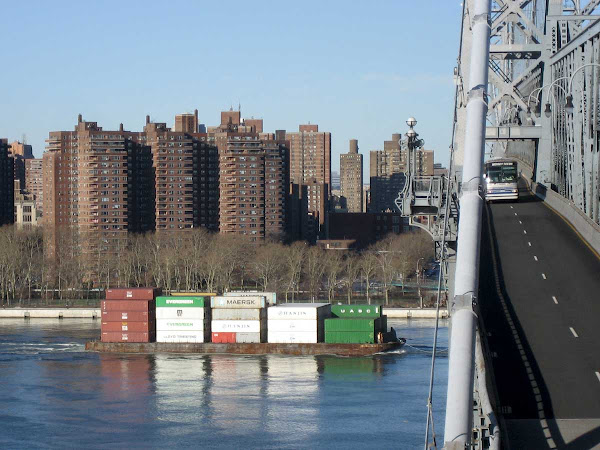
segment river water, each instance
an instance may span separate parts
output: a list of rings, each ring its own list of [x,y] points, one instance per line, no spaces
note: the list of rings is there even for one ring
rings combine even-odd
[[[30,320],[0,319],[0,448],[179,448],[286,449],[309,448],[348,449],[404,449],[423,448],[434,320],[388,320],[400,336],[407,337],[407,346],[394,353],[361,358],[221,355],[124,355],[89,353],[84,350],[85,341],[99,338],[99,320]],[[434,390],[434,416],[438,442],[442,443],[447,376],[447,324],[442,320]]]

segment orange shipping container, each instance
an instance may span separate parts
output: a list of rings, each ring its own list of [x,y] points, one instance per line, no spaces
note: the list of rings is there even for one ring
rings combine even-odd
[[[118,288],[116,289],[107,289],[105,292],[105,298],[108,300],[151,300],[155,299],[158,294],[160,296],[161,290],[157,288]]]
[[[127,321],[144,322],[153,321],[155,318],[155,310],[152,309],[147,311],[103,311],[102,314],[102,318],[101,318],[103,322],[122,321]]]
[[[119,332],[123,331],[132,332],[155,332],[155,321],[147,322],[123,321],[106,321],[102,320],[101,327],[102,332]]]
[[[211,341],[214,343],[236,343],[236,333],[234,332],[220,332],[216,333],[212,333],[212,337]]]
[[[101,334],[101,342],[133,342],[137,343],[154,342],[155,340],[155,332],[104,332],[104,330]]]
[[[144,312],[155,311],[155,300],[101,300],[101,311],[126,312]]]

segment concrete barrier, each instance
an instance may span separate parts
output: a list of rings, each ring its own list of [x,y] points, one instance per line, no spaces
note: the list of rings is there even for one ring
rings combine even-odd
[[[82,318],[97,319],[101,317],[100,309],[94,308],[6,308],[4,309],[0,309],[0,318],[30,319],[43,318],[70,319],[80,319]]]
[[[391,308],[383,307],[381,312],[389,318],[416,318],[431,319],[435,319],[436,315],[436,309],[400,308]],[[440,309],[440,318],[448,318],[448,312],[446,308],[442,308],[444,309]]]

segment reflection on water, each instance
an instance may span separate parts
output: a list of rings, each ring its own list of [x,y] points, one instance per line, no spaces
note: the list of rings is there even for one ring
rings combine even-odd
[[[0,320],[0,448],[46,447],[63,448],[129,447],[134,448],[197,447],[214,448],[412,448],[422,446],[433,326],[433,321],[389,321],[399,334],[408,338],[408,346],[397,353],[355,358],[268,355],[256,356],[224,355],[125,355],[88,353],[83,350],[84,341],[98,336],[100,323],[86,320],[40,321]],[[441,352],[438,360],[434,401],[437,429],[442,428],[447,374],[447,330],[443,328],[440,335]]]

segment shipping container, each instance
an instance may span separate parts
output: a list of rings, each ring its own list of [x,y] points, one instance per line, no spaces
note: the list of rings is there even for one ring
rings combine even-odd
[[[253,333],[251,332],[237,332],[236,335],[236,343],[260,343],[264,341],[261,338],[262,336],[260,332]]]
[[[331,305],[331,312],[333,317],[348,318],[375,318],[380,317],[382,313],[382,309],[380,305],[372,305],[361,304],[357,305]]]
[[[206,297],[214,296],[218,295],[216,293],[196,292],[171,292],[170,295],[173,296],[190,296],[195,297],[199,296]]]
[[[264,296],[253,295],[255,296],[221,296],[211,297],[211,304],[212,308],[246,309],[251,309],[264,308],[266,305],[266,301]]]
[[[234,332],[213,332],[211,336],[211,342],[216,343],[236,343],[236,333]]]
[[[161,296],[156,297],[156,307],[189,308],[202,308],[209,307],[208,300],[203,297],[199,296],[179,296],[175,297]]]
[[[136,342],[140,343],[149,342],[155,342],[155,332],[101,332],[101,342]]]
[[[156,330],[156,342],[171,343],[200,343],[209,342],[210,338],[210,333],[208,330],[196,331],[166,331]]]
[[[187,308],[161,307],[156,307],[156,319],[207,319],[211,317],[211,309],[203,307],[193,308],[185,307]]]
[[[147,332],[155,330],[155,322],[153,321],[148,322],[122,321],[106,321],[102,320],[101,327],[102,332],[106,331],[107,332],[128,331],[131,332]]]
[[[274,292],[247,291],[231,291],[223,294],[223,296],[254,296],[258,295],[261,296],[265,296],[268,305],[276,305],[276,293]]]
[[[147,312],[155,310],[155,300],[101,300],[101,310],[104,311],[129,312]]]
[[[327,331],[325,334],[325,343],[354,343],[358,344],[363,343],[375,343],[375,333],[371,331],[343,331],[335,332]]]
[[[272,331],[269,327],[267,342],[272,343],[315,343],[319,342],[317,338],[317,332],[284,332]]]
[[[155,319],[155,312],[153,309],[148,311],[102,311],[102,315],[101,320],[106,322],[119,321],[127,321],[146,322],[151,321]]]
[[[108,300],[152,300],[156,298],[159,294],[160,296],[161,290],[157,288],[116,288],[114,289],[107,289],[105,292],[105,298]]]
[[[215,309],[211,312],[213,320],[257,320],[266,319],[267,313],[268,308],[262,308],[258,309]]]
[[[278,332],[290,332],[294,331],[301,332],[312,332],[316,334],[319,327],[319,324],[317,320],[268,320],[268,330]]]
[[[348,318],[343,319],[341,318],[331,318],[325,320],[325,332],[334,332],[338,331],[343,332],[358,331],[381,332],[381,318],[374,319],[358,318],[354,319]]]
[[[252,320],[212,320],[211,325],[212,332],[252,332],[260,332],[261,328],[265,328],[265,322],[258,321]]]
[[[327,303],[308,303],[304,304],[284,304],[268,308],[268,320],[288,320],[292,319],[297,320],[313,320],[331,317],[331,305]]]
[[[156,330],[165,331],[202,331],[206,328],[210,326],[210,322],[205,319],[156,319]]]

